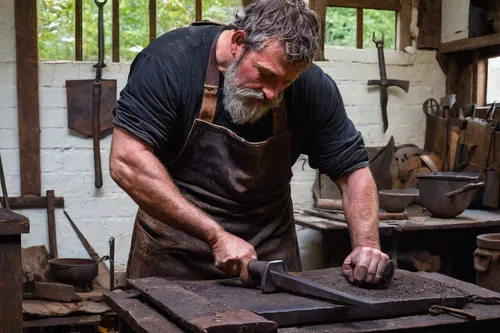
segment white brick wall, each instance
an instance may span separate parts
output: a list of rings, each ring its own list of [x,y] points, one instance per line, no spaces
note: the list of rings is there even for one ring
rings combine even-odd
[[[108,160],[111,137],[101,140],[101,150],[104,184],[101,189],[94,189],[92,140],[70,131],[67,125],[65,79],[89,79],[94,77],[93,63],[41,62],[39,67],[40,97],[42,193],[52,188],[58,196],[65,197],[65,208],[99,254],[108,254],[108,237],[115,236],[118,269],[124,269],[127,259],[136,205],[110,178]],[[435,52],[419,51],[412,55],[397,51],[386,51],[387,71],[389,78],[411,81],[408,95],[398,88],[390,88],[388,110],[390,127],[386,134],[382,133],[382,121],[379,103],[379,89],[367,87],[366,80],[379,78],[376,51],[327,48],[326,55],[329,61],[317,63],[337,82],[349,115],[363,135],[368,145],[384,145],[393,134],[397,144],[409,142],[422,145],[425,126],[421,105],[425,99],[431,97],[438,98],[445,94],[445,77],[435,59]],[[7,0],[0,3],[0,74],[0,147],[10,196],[19,196],[20,187],[15,66],[14,0]],[[56,214],[58,248],[60,257],[87,257],[86,252],[64,216],[61,209],[57,209]],[[315,173],[306,162],[303,172],[301,160],[293,168],[292,194],[296,207],[312,204],[311,188]],[[46,210],[24,210],[18,212],[27,216],[31,222],[31,233],[23,237],[23,246],[48,244]],[[322,241],[317,233],[299,228],[299,236],[305,269],[318,266],[317,250]],[[120,63],[111,63],[104,69],[103,78],[113,78],[118,80],[118,92],[125,86],[130,64]]]

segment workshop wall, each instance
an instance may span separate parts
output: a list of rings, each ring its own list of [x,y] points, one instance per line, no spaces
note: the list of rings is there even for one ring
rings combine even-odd
[[[55,190],[55,195],[64,197],[66,210],[99,254],[104,256],[108,251],[108,238],[115,237],[118,269],[123,269],[126,264],[136,209],[136,205],[110,178],[108,160],[111,136],[101,140],[101,150],[104,185],[100,190],[94,187],[92,139],[83,137],[69,130],[67,124],[65,79],[92,79],[95,74],[92,63],[56,62],[41,62],[39,67],[41,144],[42,192],[51,189]],[[412,54],[397,51],[385,50],[388,78],[407,80],[411,81],[408,95],[397,88],[389,88],[389,128],[387,133],[383,133],[378,89],[367,87],[366,80],[379,78],[376,50],[363,50],[326,48],[326,61],[317,63],[338,83],[348,114],[363,135],[367,145],[384,146],[393,134],[397,144],[412,143],[423,146],[425,125],[421,105],[429,97],[439,98],[445,94],[445,77],[436,60],[434,51],[417,51]],[[14,0],[0,2],[0,74],[0,151],[3,159],[9,195],[16,196],[20,194],[15,53]],[[56,209],[56,217],[59,257],[87,257],[87,253],[67,221],[61,209]],[[293,168],[294,176],[292,184],[293,198],[297,208],[312,204],[311,188],[314,178],[314,171],[300,159]],[[37,209],[16,211],[27,216],[31,222],[31,233],[23,236],[23,246],[48,244],[46,211]],[[320,262],[319,252],[321,240],[317,233],[298,228],[305,269],[318,267]],[[108,63],[103,72],[103,79],[118,79],[118,92],[125,86],[130,64],[126,63]],[[416,12],[412,21],[416,23]]]

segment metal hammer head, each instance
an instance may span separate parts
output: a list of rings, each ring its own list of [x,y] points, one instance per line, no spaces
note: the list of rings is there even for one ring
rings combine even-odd
[[[261,277],[261,289],[263,293],[269,293],[276,292],[279,290],[271,281],[271,271],[285,271],[285,268],[283,260],[275,260],[273,261],[269,261]]]

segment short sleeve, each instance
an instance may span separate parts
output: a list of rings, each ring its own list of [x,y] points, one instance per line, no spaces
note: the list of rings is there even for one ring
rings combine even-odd
[[[312,112],[311,127],[307,150],[311,167],[318,169],[321,173],[326,174],[334,181],[357,169],[368,166],[368,157],[362,135],[348,117],[346,113],[341,95],[336,84],[329,76],[318,69],[311,76],[308,91],[309,100],[308,105]]]
[[[156,153],[165,149],[177,117],[176,113],[178,102],[178,88],[176,81],[175,73],[155,57],[140,53],[133,61],[126,86],[122,90],[114,112],[114,123],[151,145]]]

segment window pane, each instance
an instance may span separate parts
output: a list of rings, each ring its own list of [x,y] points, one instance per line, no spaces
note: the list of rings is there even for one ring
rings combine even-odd
[[[381,38],[383,31],[384,35],[384,49],[395,49],[396,17],[396,11],[386,10],[363,9],[363,48],[376,48],[375,43],[373,43],[372,38],[374,32],[377,39]]]
[[[37,0],[37,6],[38,10],[37,14],[38,20],[38,38],[39,60],[73,60],[75,47],[74,28],[74,0]]]
[[[195,0],[157,0],[157,37],[169,31],[192,23],[195,19]]]
[[[141,50],[149,44],[149,0],[135,0],[133,1],[120,1],[119,13],[120,21],[119,41],[120,47],[120,61],[132,61]]]
[[[325,45],[333,46],[356,47],[356,8],[332,7],[327,7],[325,29]]]
[[[487,86],[487,103],[490,104],[494,102],[500,103],[500,57],[488,59],[488,63]]]
[[[97,62],[98,58],[98,8],[94,1],[83,1],[82,2],[82,19],[83,61],[93,61]],[[108,63],[111,62],[111,58],[112,42],[111,38],[112,34],[112,2],[109,0],[103,9],[104,25],[104,33],[105,53],[104,62]]]
[[[203,0],[202,3],[202,14],[202,19],[217,21],[223,23],[228,23],[234,21],[234,14],[239,11],[239,14],[243,14],[242,9],[243,9],[241,0]]]

